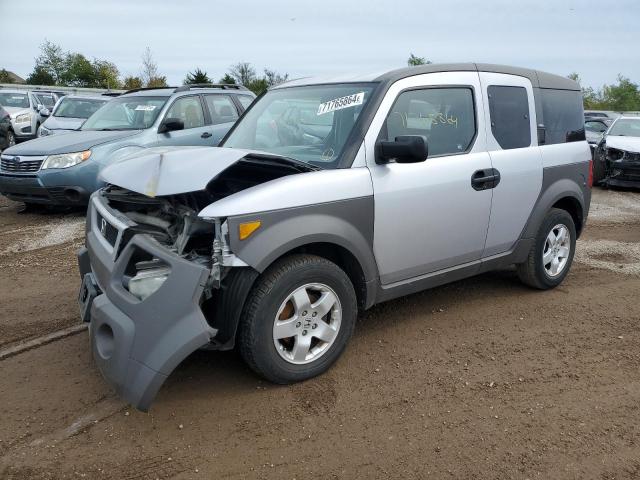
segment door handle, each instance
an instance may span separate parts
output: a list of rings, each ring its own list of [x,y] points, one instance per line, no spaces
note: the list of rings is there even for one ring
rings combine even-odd
[[[500,173],[497,169],[492,168],[488,169],[477,170],[472,176],[471,179],[471,185],[473,189],[477,191],[481,191],[494,188],[498,185],[501,179]]]
[[[209,132],[204,132],[203,134],[202,132],[201,138],[205,139],[208,138],[209,138],[213,135]]]

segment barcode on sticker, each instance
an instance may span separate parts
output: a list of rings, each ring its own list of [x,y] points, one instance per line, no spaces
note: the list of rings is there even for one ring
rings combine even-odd
[[[317,115],[321,115],[345,108],[348,108],[363,104],[365,92],[360,92],[354,94],[334,99],[324,103],[321,103],[318,108]]]

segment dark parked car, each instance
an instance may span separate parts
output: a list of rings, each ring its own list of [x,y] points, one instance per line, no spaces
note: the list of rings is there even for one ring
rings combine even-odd
[[[11,146],[15,145],[15,136],[12,129],[10,114],[0,105],[0,151],[1,151]]]

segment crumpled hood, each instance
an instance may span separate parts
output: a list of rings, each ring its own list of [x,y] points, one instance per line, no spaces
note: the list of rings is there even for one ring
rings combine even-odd
[[[83,151],[104,143],[117,140],[138,134],[141,130],[115,131],[93,131],[88,130],[84,131],[71,132],[64,135],[57,135],[41,137],[27,142],[16,145],[2,152],[10,155],[50,155]]]
[[[41,125],[50,130],[76,130],[83,124],[86,119],[81,118],[77,118],[59,117],[51,116]]]
[[[614,148],[625,151],[640,153],[640,137],[614,136],[607,136],[606,140],[606,144],[607,148]]]
[[[101,172],[100,177],[105,182],[139,193],[152,197],[178,194],[203,190],[214,177],[253,151],[218,147],[155,147],[132,155],[107,167]]]

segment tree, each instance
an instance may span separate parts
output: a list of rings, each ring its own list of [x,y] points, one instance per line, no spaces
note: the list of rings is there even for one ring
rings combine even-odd
[[[255,70],[251,64],[247,62],[240,62],[230,67],[229,75],[235,79],[237,83],[247,86],[256,79],[256,74]]]
[[[265,69],[264,68],[265,77],[268,87],[278,85],[287,81],[290,75],[286,74],[280,74],[273,70]]]
[[[64,85],[78,87],[90,87],[94,86],[96,79],[95,71],[92,64],[84,55],[77,53],[71,53],[66,56],[65,63],[65,68],[62,74],[60,83]]]
[[[427,60],[423,57],[420,57],[416,56],[412,53],[411,52],[410,56],[407,61],[407,65],[410,66],[417,66],[422,65],[429,64],[433,63],[429,60]]]
[[[36,66],[31,74],[26,78],[26,83],[32,85],[55,85],[56,83],[53,77],[44,67],[40,66]]]
[[[246,87],[250,90],[257,95],[259,95],[268,89],[269,85],[266,78],[262,77],[263,78],[255,78],[251,81],[244,85]]]
[[[197,68],[193,73],[189,72],[186,77],[184,81],[184,85],[203,84],[207,84],[212,83],[211,79],[208,77],[207,72],[203,71],[199,68]]]
[[[142,88],[143,84],[143,82],[141,78],[136,76],[128,76],[124,78],[123,84],[123,88],[127,90]]]
[[[610,110],[621,111],[633,111],[640,110],[640,91],[638,85],[632,82],[627,78],[618,74],[618,85],[604,85],[602,93],[602,99],[604,103]]]
[[[228,73],[226,73],[219,81],[220,84],[236,84],[236,80]]]
[[[6,69],[1,69],[0,72],[0,83],[9,84],[14,83],[14,80]]]
[[[41,54],[35,60],[34,70],[30,77],[43,79],[48,78],[53,79],[47,84],[59,85],[63,85],[63,78],[65,74],[67,66],[67,58],[69,54],[63,51],[60,46],[45,39],[44,43],[40,47]]]
[[[93,63],[93,67],[95,71],[95,87],[111,89],[117,89],[121,87],[120,76],[119,70],[114,63],[104,60],[94,59]]]
[[[140,76],[145,86],[147,87],[166,86],[166,78],[159,75],[157,64],[154,59],[150,48],[147,46],[145,51],[142,56],[142,70]]]

